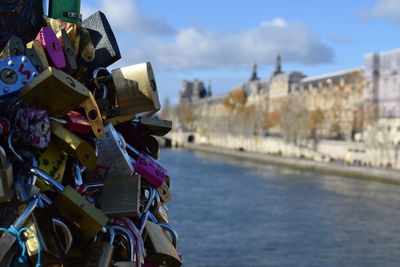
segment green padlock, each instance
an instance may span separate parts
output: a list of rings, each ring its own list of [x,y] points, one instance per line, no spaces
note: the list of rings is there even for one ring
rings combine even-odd
[[[68,22],[77,24],[81,24],[82,20],[82,15],[80,12],[81,5],[81,1],[79,0],[50,0],[49,3],[49,10],[48,15],[50,18],[59,19]]]

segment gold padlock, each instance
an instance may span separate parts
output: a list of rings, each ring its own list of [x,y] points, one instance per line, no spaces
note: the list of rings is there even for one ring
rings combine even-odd
[[[26,102],[33,107],[47,111],[48,115],[60,118],[66,115],[71,110],[78,106],[87,99],[89,98],[89,90],[74,78],[60,70],[52,67],[49,67],[33,80],[21,89],[21,95]],[[57,101],[58,99],[62,101]]]
[[[61,29],[60,34],[61,32],[61,37],[59,37],[59,40],[61,44],[64,51],[64,54],[66,58],[67,68],[65,68],[69,71],[73,71],[77,69],[76,55],[75,54],[73,49],[72,44],[68,35],[65,29]]]
[[[92,130],[94,134],[97,138],[104,136],[104,126],[100,110],[94,97],[92,93],[89,90],[89,98],[81,104],[85,111],[86,116],[92,128]]]
[[[110,123],[114,126],[122,123],[125,122],[129,121],[135,118],[135,115],[133,114],[130,115],[118,116],[107,118],[106,123]]]
[[[79,51],[78,56],[83,60],[88,63],[93,61],[95,57],[95,49],[89,34],[88,30],[82,27],[80,27],[78,31],[79,36],[80,34]]]
[[[147,253],[146,259],[151,263],[159,265],[165,264],[172,267],[177,267],[182,265],[182,261],[181,261],[176,249],[176,244],[174,245],[171,240],[160,225],[149,221],[147,221],[145,225],[145,229],[144,238],[146,247],[151,248]]]
[[[162,120],[158,118],[152,117],[142,117],[132,120],[132,124],[139,129],[141,133],[149,135],[163,136],[167,134],[172,128],[172,121],[168,120]]]
[[[79,160],[81,164],[89,168],[91,168],[95,166],[97,160],[96,153],[93,147],[85,141],[76,135],[65,128],[62,124],[52,121],[51,124],[51,129],[56,142],[61,148],[71,156]]]
[[[140,190],[140,179],[141,179],[139,175],[133,175],[131,176],[123,176],[107,177],[104,182],[103,192],[101,198],[101,211],[109,217],[136,217],[139,212],[139,208],[140,200],[139,202]]]
[[[78,33],[78,31],[81,26],[77,24],[66,22],[58,19],[48,18],[49,17],[45,18],[46,22],[47,25],[52,28],[58,38],[61,38],[61,31],[62,29],[66,30],[67,33],[71,42],[75,55],[77,55],[79,51],[79,46],[80,36]]]
[[[61,183],[63,179],[64,174],[68,157],[61,149],[61,148],[53,139],[46,148],[39,151],[38,154],[39,168],[49,174],[56,180]],[[35,184],[42,190],[40,191],[45,191],[50,188],[39,179]]]
[[[147,62],[142,63],[129,66],[118,69],[112,70],[112,78],[115,88],[116,99],[119,111],[119,115],[125,115],[136,114],[144,112],[155,112],[159,110],[160,106],[158,94],[158,91],[151,64]]]
[[[154,215],[158,222],[168,223],[168,212],[167,214],[168,209],[165,204],[166,203],[160,203],[160,204],[157,211]]]
[[[35,49],[31,48],[28,48],[24,51],[26,51],[26,56],[30,59],[32,63],[38,71],[40,73],[46,69],[47,67],[44,66],[39,56],[36,52]]]
[[[81,195],[74,189],[70,185],[64,186],[56,181],[46,173],[36,168],[30,168],[29,172],[36,176],[57,191],[58,193],[50,207],[58,211],[59,216],[65,220],[71,228],[71,230],[77,233],[75,237],[82,241],[90,241],[98,232],[103,230],[109,219],[104,214]]]
[[[34,40],[26,44],[27,49],[33,49],[36,53],[40,59],[41,62],[43,66],[43,69],[38,72],[40,72],[45,71],[43,70],[49,67],[49,63],[45,52],[39,40]]]
[[[27,221],[25,226],[32,231],[24,231],[24,241],[26,248],[27,253],[32,262],[36,262],[39,250],[39,243],[40,241],[41,264],[44,266],[49,266],[62,267],[66,265],[62,259],[64,254],[55,237],[54,231],[52,226],[52,222],[51,218],[46,210],[37,208],[33,211],[31,216]],[[34,232],[36,236],[33,234]]]

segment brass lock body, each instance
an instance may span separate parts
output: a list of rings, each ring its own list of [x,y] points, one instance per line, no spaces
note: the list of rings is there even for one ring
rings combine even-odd
[[[42,65],[42,69],[38,71],[41,72],[45,70],[45,69],[49,67],[49,63],[45,52],[39,40],[32,40],[32,41],[26,44],[27,50],[34,50],[37,55],[40,59],[41,65]]]
[[[172,243],[170,238],[161,227],[161,226],[153,222],[147,221],[145,227],[144,239],[145,241],[145,246],[149,248],[146,259],[149,262],[157,265],[161,265],[166,264],[166,266],[177,267],[182,265],[182,261],[181,261],[176,249]]]
[[[39,239],[38,241],[35,236],[32,232],[28,231],[24,232],[24,241],[27,251],[28,256],[32,262],[36,262],[38,254],[39,249],[38,244],[40,239],[41,261],[42,266],[58,266],[60,267],[65,266],[65,262],[61,259],[65,256],[55,236],[55,234],[52,225],[52,219],[46,210],[38,208],[34,210],[24,226],[28,228],[34,232]]]
[[[63,179],[68,157],[61,149],[61,148],[53,138],[46,148],[38,151],[39,168],[50,175],[56,180],[61,183]],[[42,191],[46,191],[50,189],[43,181],[39,180],[35,183],[40,189]]]
[[[94,97],[92,93],[89,90],[89,98],[80,105],[84,108],[87,119],[88,119],[92,129],[93,133],[96,137],[97,138],[104,136],[104,126],[100,110]]]
[[[73,71],[77,69],[77,65],[76,56],[70,39],[65,29],[61,29],[60,34],[58,35],[62,35],[59,37],[57,36],[62,46],[66,60],[67,65],[66,70],[69,72]]]
[[[67,114],[71,110],[78,106],[89,97],[89,90],[74,78],[60,70],[49,66],[46,70],[41,73],[33,80],[21,89],[21,95],[26,102],[33,107],[47,111],[48,115],[53,116],[57,118],[61,118]],[[58,99],[63,101],[57,101]]]
[[[172,128],[172,121],[166,120],[162,120],[157,118],[151,117],[141,117],[136,119],[135,119],[131,122],[141,133],[149,135],[162,136],[166,135]]]
[[[140,191],[140,175],[133,175],[131,176],[125,176],[107,177],[104,182],[103,192],[101,198],[101,211],[109,217],[135,217],[138,215],[140,200],[139,201]]]
[[[104,214],[87,200],[83,196],[70,186],[63,186],[46,173],[36,168],[31,168],[29,172],[41,179],[48,185],[55,189],[58,193],[51,206],[68,224],[75,233],[77,238],[82,241],[89,241],[100,231],[104,228],[108,221],[108,217]]]
[[[116,99],[119,111],[119,115],[125,115],[136,114],[144,112],[155,112],[159,110],[160,106],[157,87],[153,71],[150,62],[143,62],[145,63],[136,64],[118,69],[112,70],[112,77],[115,87]]]
[[[99,240],[88,242],[90,243],[85,244],[84,252],[86,257],[86,261],[84,267],[110,267],[112,263],[113,254],[114,252],[114,248],[113,244],[115,236],[115,232],[113,228],[108,226],[107,231],[109,235],[109,239],[108,242],[104,241],[97,241]]]
[[[97,160],[96,153],[93,147],[88,143],[73,133],[68,130],[62,125],[58,123],[53,121],[51,124],[51,128],[53,135],[55,139],[54,141],[66,152],[71,156],[79,160],[81,164],[85,166],[90,168],[95,165]]]

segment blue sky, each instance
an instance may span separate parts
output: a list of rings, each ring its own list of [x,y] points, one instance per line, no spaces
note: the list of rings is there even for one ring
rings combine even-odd
[[[122,59],[109,68],[112,69],[145,61],[151,61],[156,76],[161,102],[166,97],[175,102],[183,79],[198,79],[212,82],[213,94],[226,93],[236,85],[246,81],[249,77],[252,63],[257,62],[259,76],[266,79],[273,70],[273,63],[277,53],[281,54],[284,71],[300,71],[310,76],[363,66],[363,57],[366,53],[386,51],[400,47],[400,0],[359,0],[351,1],[337,0],[333,1],[299,0],[248,0],[244,1],[234,0],[226,1],[210,0],[194,1],[172,0],[165,1],[125,0],[106,0],[94,1],[82,0],[82,11],[84,18],[98,10],[104,11],[116,35],[122,55]]]

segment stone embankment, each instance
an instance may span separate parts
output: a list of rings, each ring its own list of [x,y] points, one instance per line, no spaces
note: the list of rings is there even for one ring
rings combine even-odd
[[[364,166],[350,166],[345,164],[330,162],[320,162],[294,158],[290,158],[260,153],[237,150],[227,148],[189,143],[183,143],[184,148],[218,154],[242,159],[268,163],[271,164],[280,165],[300,169],[319,172],[356,178],[361,179],[365,179],[400,184],[400,171],[389,169],[376,168]]]

